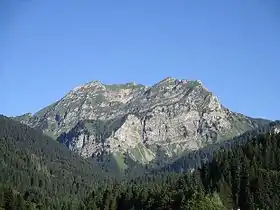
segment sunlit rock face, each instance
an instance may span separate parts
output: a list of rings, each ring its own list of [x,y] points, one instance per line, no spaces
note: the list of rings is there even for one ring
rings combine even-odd
[[[200,81],[179,80],[169,77],[150,87],[133,83],[115,85],[106,85],[97,81],[93,81],[73,89],[60,100],[32,115],[28,114],[16,118],[20,121],[33,127],[38,127],[46,133],[84,157],[97,156],[101,154],[128,154],[132,159],[141,163],[149,163],[161,153],[168,157],[176,157],[186,151],[198,149],[207,145],[229,139],[259,126],[267,121],[257,120],[231,111],[221,105],[216,97],[204,87]]]

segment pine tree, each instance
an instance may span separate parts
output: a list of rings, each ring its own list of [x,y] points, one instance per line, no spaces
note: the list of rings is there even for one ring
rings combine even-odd
[[[5,210],[13,210],[15,209],[14,198],[13,190],[10,188],[5,188],[4,191],[4,206]]]
[[[20,210],[22,210],[23,209],[25,204],[24,201],[23,197],[19,194],[17,194],[15,200],[15,209]]]

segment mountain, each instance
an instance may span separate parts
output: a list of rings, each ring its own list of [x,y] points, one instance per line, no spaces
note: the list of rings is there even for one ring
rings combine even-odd
[[[27,114],[13,118],[27,125],[41,129],[46,134],[66,145],[69,149],[86,158],[108,155],[114,159],[120,168],[128,168],[127,159],[143,164],[176,158],[187,151],[191,151],[238,136],[247,131],[255,129],[269,122],[268,120],[254,119],[231,111],[220,104],[216,96],[206,89],[200,81],[180,80],[168,77],[152,86],[138,85],[134,83],[106,85],[97,81],[93,81],[73,89],[61,99],[34,114]]]

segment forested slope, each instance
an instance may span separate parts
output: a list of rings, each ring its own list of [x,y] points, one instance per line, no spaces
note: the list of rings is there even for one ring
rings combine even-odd
[[[21,192],[26,200],[35,202],[40,205],[48,206],[54,203],[58,206],[65,200],[73,202],[78,199],[84,197],[94,187],[94,183],[105,178],[105,175],[99,167],[94,162],[90,162],[81,158],[77,155],[69,151],[65,146],[42,134],[42,132],[31,128],[3,116],[0,116],[0,186],[5,187],[10,187],[14,190]]]
[[[199,168],[183,173],[179,173],[166,170],[150,173],[130,181],[118,181],[113,178],[105,179],[106,175],[95,164],[79,158],[51,139],[32,129],[4,117],[0,117],[0,193],[0,207],[7,209],[90,209],[97,210],[156,209],[195,209],[250,209],[280,209],[280,134],[273,124],[260,135],[250,135],[242,141],[237,141],[229,147],[223,146],[211,155],[210,161],[201,163]]]

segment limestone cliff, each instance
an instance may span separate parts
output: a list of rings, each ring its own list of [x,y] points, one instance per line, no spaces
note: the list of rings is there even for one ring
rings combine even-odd
[[[60,100],[33,115],[27,114],[16,119],[33,127],[38,127],[51,136],[67,146],[71,150],[75,151],[84,157],[97,156],[107,154],[113,155],[121,166],[125,165],[123,158],[125,153],[132,159],[141,163],[147,163],[161,155],[172,158],[178,156],[183,152],[200,148],[209,144],[229,139],[268,122],[264,120],[254,119],[231,111],[221,105],[216,97],[204,87],[200,81],[178,80],[174,78],[167,78],[150,87],[131,83],[116,85],[107,85],[94,81],[73,89]]]

